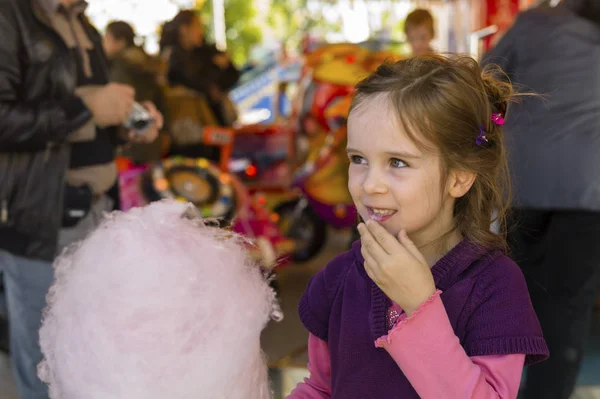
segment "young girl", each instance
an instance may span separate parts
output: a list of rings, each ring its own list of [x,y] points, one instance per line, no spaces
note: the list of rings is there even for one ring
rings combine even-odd
[[[309,332],[310,377],[291,394],[291,398],[452,398],[516,398],[523,366],[546,359],[549,354],[520,269],[505,254],[505,238],[490,231],[491,216],[495,210],[501,219],[506,211],[507,167],[501,127],[512,87],[495,79],[470,58],[427,55],[384,65],[359,84],[348,122],[349,189],[363,222],[358,226],[362,238],[313,277],[299,303],[300,318]]]

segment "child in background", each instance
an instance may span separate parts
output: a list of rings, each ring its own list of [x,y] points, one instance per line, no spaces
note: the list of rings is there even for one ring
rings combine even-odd
[[[412,55],[415,56],[433,52],[431,46],[431,42],[435,36],[434,22],[433,17],[429,11],[424,9],[416,9],[408,15],[405,21],[404,30],[412,51]]]
[[[311,279],[299,305],[300,318],[310,333],[309,344],[310,377],[291,394],[290,398],[397,399],[517,398],[523,366],[547,359],[548,351],[520,269],[505,255],[505,237],[489,230],[493,213],[502,220],[508,205],[506,192],[509,183],[502,129],[508,102],[514,94],[510,85],[495,79],[492,72],[482,71],[476,61],[468,57],[447,58],[430,54],[380,66],[371,76],[359,83],[348,121],[349,190],[363,222],[359,226],[360,237],[351,250],[338,256]]]

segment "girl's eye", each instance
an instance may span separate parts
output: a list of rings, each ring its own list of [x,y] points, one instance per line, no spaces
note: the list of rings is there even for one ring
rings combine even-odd
[[[366,160],[363,157],[355,155],[351,155],[350,158],[351,163],[356,164],[366,164]]]
[[[408,166],[405,162],[399,159],[395,158],[394,158],[390,160],[390,166],[394,168],[403,168]]]

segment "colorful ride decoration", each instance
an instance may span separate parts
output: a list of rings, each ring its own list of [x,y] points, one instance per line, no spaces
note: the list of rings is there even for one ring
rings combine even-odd
[[[198,209],[202,217],[229,220],[233,218],[236,208],[237,195],[232,184],[231,176],[203,158],[197,159],[174,157],[163,160],[152,165],[146,174],[147,178],[141,185],[147,199],[154,201],[165,199],[176,199],[183,202],[190,202]]]
[[[311,54],[307,55],[304,69],[299,87],[298,95],[293,104],[292,120],[296,123],[299,135],[306,137],[309,142],[314,137],[330,131],[325,115],[325,111],[330,104],[353,93],[356,84],[375,70],[381,63],[397,61],[403,57],[388,51],[370,51],[363,47],[352,44],[334,44],[324,46]],[[314,147],[318,142],[308,144]]]
[[[374,72],[382,63],[386,62],[391,63],[399,61],[403,59],[404,57],[394,52],[381,50],[382,51],[373,51],[368,53],[363,60],[363,68],[370,73]]]
[[[326,239],[328,225],[338,229],[350,228],[356,224],[357,218],[357,213],[347,188],[348,172],[348,159],[346,153],[346,118],[352,98],[347,96],[331,104],[329,108],[324,112],[331,130],[326,134],[322,136],[322,143],[312,148],[303,164],[296,172],[293,185],[300,190],[301,196],[283,203],[275,208],[280,220],[280,227],[283,233],[296,240],[296,249],[293,254],[293,259],[297,261],[304,261],[310,259],[320,251]]]
[[[234,138],[231,150],[231,157],[228,165],[230,172],[239,178],[251,192],[263,190],[276,191],[289,187],[293,164],[289,161],[294,158],[295,150],[294,131],[286,124],[275,123],[266,125],[262,124],[257,124],[239,127],[233,130]]]
[[[352,93],[357,82],[368,73],[363,67],[361,61],[369,51],[359,46],[350,44],[335,44],[321,47],[313,53],[306,56],[305,65],[299,87],[299,92],[293,106],[293,117],[297,120],[299,133],[312,137],[328,130],[324,112],[329,103],[337,98],[344,97]]]
[[[296,184],[300,185],[311,199],[324,206],[337,206],[336,218],[328,218],[328,222],[336,227],[348,227],[346,216],[351,215],[350,225],[356,220],[354,211],[341,213],[340,207],[353,202],[347,187],[349,161],[346,152],[347,135],[346,122],[352,99],[350,95],[333,102],[325,111],[325,118],[330,129],[325,136],[321,145],[310,152],[307,159],[297,175]]]
[[[118,172],[118,181],[120,189],[120,208],[122,211],[126,211],[132,208],[146,205],[149,201],[143,195],[140,184],[142,176],[148,168],[149,164],[137,165],[127,158],[122,157],[118,157],[116,161]]]
[[[229,128],[210,126],[211,120],[202,101],[182,91],[170,91],[171,129],[180,129],[172,135],[178,145],[201,143],[218,147],[221,153],[219,165],[215,165],[204,159],[170,158],[149,166],[135,166],[122,161],[120,179],[123,196],[123,207],[143,205],[144,201],[165,198],[174,198],[194,203],[202,216],[219,218],[230,223],[230,228],[249,237],[251,250],[267,264],[274,265],[281,261],[282,255],[289,254],[296,260],[306,260],[318,253],[326,239],[327,225],[337,228],[350,228],[356,224],[357,215],[347,188],[346,122],[356,83],[373,71],[382,61],[399,59],[397,55],[386,52],[372,52],[355,45],[329,45],[319,49],[307,58],[295,115],[302,127],[297,130],[288,124],[252,125]],[[305,140],[304,154],[298,158],[300,138]]]
[[[280,227],[283,232],[297,241],[296,250],[292,257],[298,261],[307,260],[319,252],[325,242],[327,225],[338,229],[351,228],[356,225],[358,216],[347,187],[349,161],[346,154],[347,130],[347,118],[353,98],[355,85],[370,74],[383,62],[393,62],[402,58],[398,55],[385,51],[372,51],[356,45],[347,44],[325,45],[307,57],[299,96],[296,102],[295,114],[298,119],[298,135],[300,139],[298,146],[305,149],[301,165],[295,174],[294,184],[301,192],[300,196],[282,203],[274,209],[280,216]]]
[[[147,166],[136,166],[123,159],[119,159],[121,191],[129,194],[122,200],[121,207],[142,206],[147,203],[165,198],[170,198],[194,204],[200,215],[205,218],[214,219],[224,226],[247,237],[249,253],[268,270],[286,264],[287,255],[294,249],[294,241],[281,234],[277,224],[277,217],[265,207],[263,203],[250,196],[246,187],[236,176],[230,173],[228,168],[233,146],[234,129],[215,127],[208,127],[203,129],[203,140],[207,144],[221,147],[221,164],[217,165],[205,159],[195,159],[180,157],[171,157]]]

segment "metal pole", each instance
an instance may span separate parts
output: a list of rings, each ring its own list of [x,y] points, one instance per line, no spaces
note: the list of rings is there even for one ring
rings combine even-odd
[[[227,49],[226,35],[225,12],[224,0],[212,0],[213,4],[213,21],[215,42],[216,46],[219,50],[224,51]]]
[[[471,33],[470,38],[470,55],[478,61],[481,55],[480,46],[481,40],[498,32],[498,28],[495,24]]]

